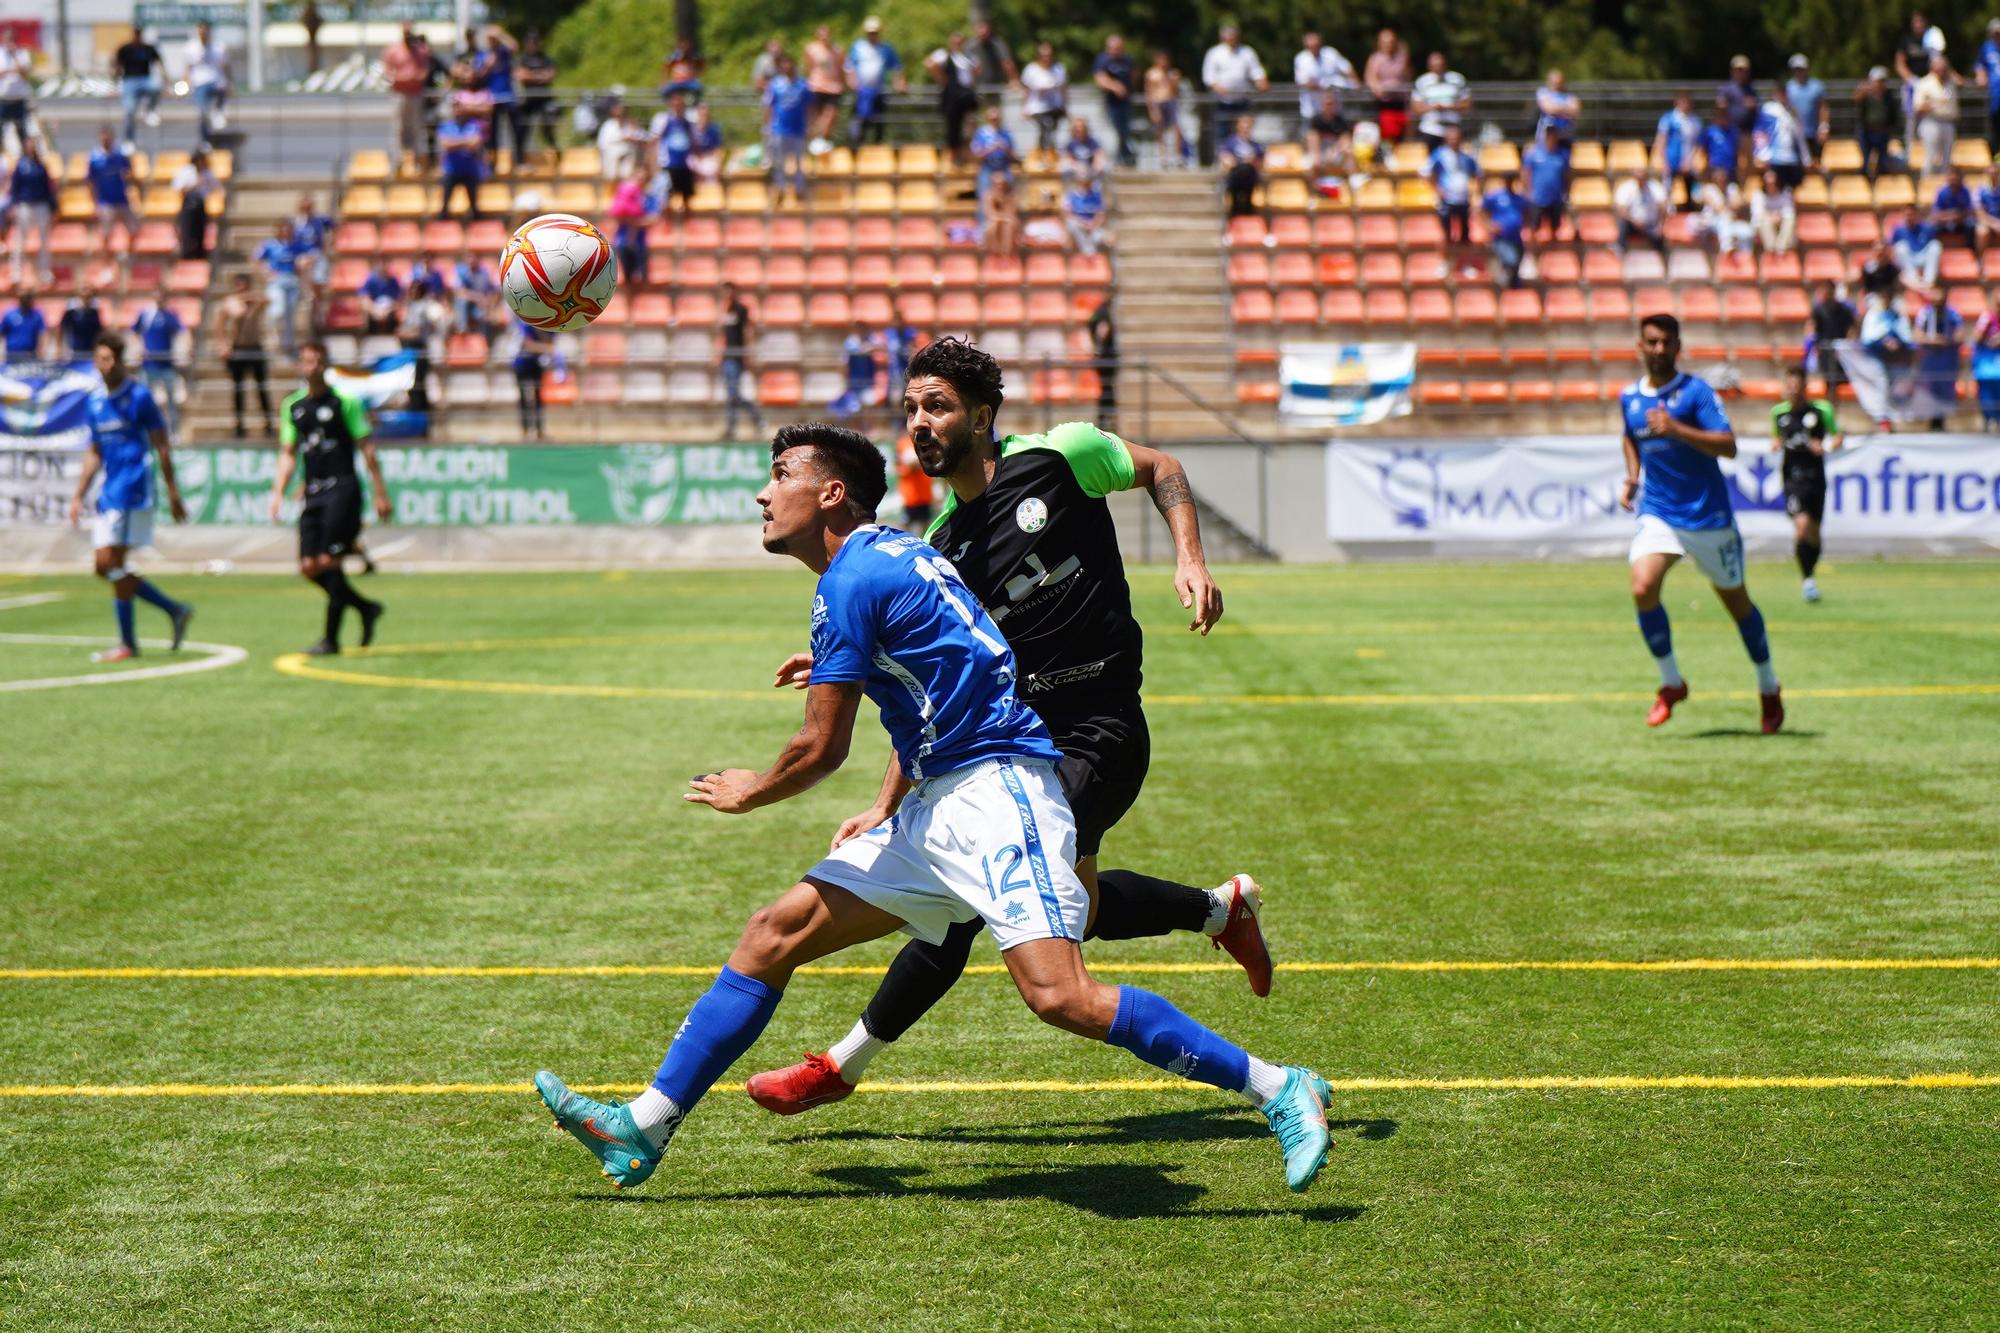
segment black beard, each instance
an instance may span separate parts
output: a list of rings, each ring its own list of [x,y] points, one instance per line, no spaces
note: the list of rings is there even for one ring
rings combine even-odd
[[[931,478],[945,478],[958,468],[972,452],[974,443],[972,430],[967,426],[961,436],[955,440],[941,435],[935,437],[941,447],[941,451],[935,463],[921,468]]]

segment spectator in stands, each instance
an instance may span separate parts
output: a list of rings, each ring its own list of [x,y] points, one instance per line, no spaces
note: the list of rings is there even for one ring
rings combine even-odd
[[[1545,130],[1554,129],[1557,146],[1567,155],[1575,138],[1577,122],[1581,115],[1582,105],[1578,97],[1567,90],[1565,74],[1559,69],[1551,69],[1542,87],[1537,90],[1535,101],[1537,116],[1535,138],[1540,141]]]
[[[1076,115],[1070,119],[1068,139],[1063,143],[1061,170],[1064,177],[1093,179],[1103,174],[1109,166],[1107,154],[1092,132],[1087,117]]]
[[[96,290],[86,282],[68,305],[57,322],[55,357],[72,365],[92,362],[96,341],[105,330],[105,323],[96,302]]]
[[[1461,126],[1461,116],[1472,109],[1472,100],[1467,82],[1463,75],[1449,69],[1447,59],[1442,52],[1433,51],[1427,56],[1427,72],[1416,79],[1411,90],[1411,107],[1418,115],[1418,136],[1428,149],[1434,149],[1446,140],[1445,130]]]
[[[442,102],[440,89],[450,79],[450,68],[423,33],[417,32],[413,41],[426,62],[423,123],[425,134],[425,146],[422,164],[424,172],[428,173],[436,166],[438,159],[437,139],[441,116],[440,110]]]
[[[1443,228],[1446,251],[1439,267],[1439,277],[1448,276],[1454,263],[1463,264],[1463,276],[1476,276],[1476,271],[1465,259],[1471,243],[1470,221],[1471,199],[1481,177],[1477,159],[1463,149],[1460,126],[1448,123],[1444,128],[1443,140],[1432,150],[1422,169],[1423,176],[1431,182],[1436,202],[1436,211]]]
[[[785,47],[782,39],[775,37],[768,40],[753,63],[751,77],[753,86],[761,98],[771,78],[778,72],[777,63],[778,57],[784,53]]]
[[[498,301],[498,283],[492,269],[485,261],[475,258],[461,259],[455,267],[454,329],[460,333],[478,332],[491,344],[497,336],[496,308]]]
[[[1559,127],[1553,124],[1543,124],[1539,139],[1522,156],[1522,170],[1527,179],[1529,206],[1526,221],[1527,229],[1541,234],[1546,241],[1553,242],[1561,238],[1562,223],[1566,215],[1572,174],[1570,153],[1561,140]]]
[[[1942,256],[1942,246],[1936,228],[1913,208],[1903,211],[1899,225],[1889,233],[1890,250],[1905,285],[1921,289],[1930,289],[1936,287]]]
[[[1872,183],[1889,165],[1889,150],[1896,114],[1893,96],[1888,84],[1888,69],[1879,65],[1871,68],[1867,79],[1856,86],[1854,97],[1857,121],[1857,140],[1861,152],[1863,174]]]
[[[1004,128],[1001,106],[996,102],[987,108],[982,124],[974,133],[971,145],[972,155],[977,164],[976,195],[983,211],[990,190],[995,180],[1004,178],[1011,186],[1013,182],[1013,168],[1017,160],[1011,133]]]
[[[517,63],[520,116],[524,137],[519,146],[523,153],[538,130],[552,159],[560,153],[555,131],[560,114],[552,87],[559,72],[556,63],[546,50],[542,34],[537,30],[530,30],[524,35]]]
[[[1830,132],[1829,104],[1824,83],[1811,75],[1809,58],[1802,53],[1795,53],[1788,60],[1788,77],[1782,89],[1785,100],[1800,126],[1804,137],[1807,158],[1814,166],[1818,165]]]
[[[1317,31],[1307,31],[1303,36],[1302,48],[1294,57],[1294,81],[1297,88],[1302,127],[1312,119],[1320,105],[1322,92],[1330,90],[1338,93],[1357,88],[1359,84],[1355,69],[1338,50],[1325,44]]]
[[[187,261],[208,258],[208,200],[222,188],[213,170],[208,152],[198,148],[186,163],[176,170],[169,186],[180,195],[175,226],[179,257]]]
[[[1343,113],[1338,93],[1330,88],[1320,91],[1316,107],[1305,123],[1305,147],[1314,174],[1346,176],[1354,172],[1354,162],[1351,144],[1352,127]]]
[[[1261,183],[1264,150],[1253,134],[1253,118],[1246,114],[1236,119],[1232,132],[1219,144],[1218,161],[1224,172],[1224,187],[1229,198],[1228,217],[1255,216],[1254,194]]]
[[[27,240],[33,236],[38,273],[43,284],[52,280],[49,252],[50,236],[56,196],[55,180],[43,156],[40,137],[30,137],[14,164],[9,179],[8,203],[13,215],[14,227],[11,266],[12,283],[18,287],[22,282],[22,262]]]
[[[39,359],[43,337],[47,331],[46,319],[35,303],[35,291],[24,286],[17,289],[15,308],[0,316],[0,342],[4,342],[6,364],[11,365],[29,363]]]
[[[1628,252],[1635,240],[1654,249],[1664,258],[1667,251],[1665,225],[1669,202],[1666,186],[1644,169],[1634,168],[1614,193],[1614,209],[1617,216],[1616,250],[1622,255]]]
[[[326,296],[331,274],[330,249],[334,232],[333,218],[318,211],[315,198],[310,192],[299,195],[292,218],[292,238],[297,257],[297,267],[304,306],[308,313],[307,327],[317,329],[321,306]]]
[[[1064,226],[1071,247],[1075,252],[1085,255],[1095,255],[1111,243],[1110,233],[1106,229],[1107,211],[1101,178],[1086,180],[1072,180],[1067,183],[1063,197]]]
[[[838,419],[851,418],[880,401],[876,388],[877,368],[876,346],[868,335],[865,322],[858,318],[851,321],[850,331],[842,345],[844,391],[828,405],[829,414]]]
[[[1929,353],[1944,349],[1948,351],[1949,370],[1939,369],[1935,374],[1939,389],[1955,383],[1958,377],[1964,339],[1964,319],[1950,303],[1948,288],[1923,295],[1921,304],[1909,320],[1913,344],[1923,352]],[[1942,432],[1947,422],[1941,415],[1930,420],[1929,429]],[[1926,356],[1925,363],[1928,368],[1930,358]]]
[[[97,148],[88,156],[87,175],[97,221],[99,244],[106,262],[129,260],[131,247],[138,235],[138,217],[131,201],[135,182],[132,160],[118,145],[111,127],[107,125],[100,128]],[[127,250],[121,255],[114,255],[112,241],[113,226],[123,231]]]
[[[1750,62],[1747,56],[1739,54],[1731,58],[1728,79],[1717,89],[1716,106],[1725,113],[1728,123],[1735,131],[1739,155],[1731,180],[1741,180],[1749,164],[1740,156],[1752,142],[1759,111],[1759,102],[1753,85]]]
[[[297,336],[296,322],[300,293],[298,270],[299,252],[295,244],[291,219],[280,219],[274,226],[274,235],[262,243],[253,256],[253,262],[263,265],[266,275],[266,314],[275,326],[283,355],[289,359],[295,352]]]
[[[1913,11],[1908,25],[1899,38],[1893,61],[1901,92],[1904,127],[1905,153],[1912,153],[1917,140],[1916,85],[1931,72],[1933,58],[1944,53],[1947,39],[1942,29],[1935,27],[1921,11]]]
[[[1651,157],[1662,173],[1661,179],[1670,198],[1676,181],[1682,186],[1682,211],[1692,211],[1700,181],[1696,162],[1703,126],[1693,112],[1692,94],[1681,92],[1676,97],[1672,108],[1662,114],[1657,127]]]
[[[632,163],[641,153],[641,147],[648,138],[631,123],[623,102],[614,102],[597,132],[597,142],[603,175],[607,180],[618,181],[629,175]]]
[[[1771,167],[1763,172],[1762,190],[1751,199],[1752,223],[1764,254],[1790,254],[1796,229],[1796,206],[1793,187]]]
[[[226,46],[213,36],[210,24],[198,21],[186,48],[185,77],[196,104],[197,145],[207,144],[228,125],[225,107],[231,85],[230,54]]]
[[[1054,156],[1058,149],[1058,129],[1066,114],[1068,78],[1065,66],[1055,59],[1053,44],[1044,41],[1037,44],[1034,59],[1020,71],[1020,80],[1026,91],[1023,110],[1037,126],[1037,153]]]
[[[1931,220],[1942,241],[1960,240],[1976,251],[1980,249],[1981,241],[1972,192],[1966,184],[1962,170],[1954,168],[1947,173],[1945,182],[1934,196],[1931,208]]]
[[[1815,285],[1809,317],[1809,333],[1808,358],[1817,363],[1830,395],[1833,388],[1846,380],[1834,344],[1852,336],[1857,323],[1857,316],[1853,306],[1840,296],[1833,280],[1823,280]]]
[[[145,39],[143,29],[135,24],[129,40],[118,48],[113,58],[113,65],[117,73],[123,116],[121,143],[134,145],[137,125],[142,114],[147,126],[157,126],[160,122],[157,107],[163,84],[164,63],[158,48]]]
[[[1091,341],[1093,358],[1099,381],[1099,391],[1096,424],[1100,430],[1111,431],[1116,425],[1117,386],[1120,364],[1119,346],[1113,312],[1114,289],[1108,287],[1103,297],[1091,314],[1086,325]]]
[[[186,330],[182,320],[167,304],[167,281],[162,278],[153,300],[140,308],[130,329],[138,335],[142,353],[139,374],[160,407],[170,435],[178,435],[179,410],[178,399],[181,378],[176,359],[177,343]]]
[[[1511,290],[1520,284],[1520,263],[1528,251],[1522,239],[1522,232],[1528,223],[1528,201],[1516,187],[1517,177],[1507,173],[1480,201],[1480,212],[1486,213],[1486,244],[1494,256],[1494,272],[1500,276],[1500,285]]]
[[[747,411],[755,431],[761,434],[765,428],[754,391],[746,398],[744,391],[746,359],[753,332],[753,320],[736,283],[730,282],[723,285],[719,324],[720,346],[718,369],[725,402],[725,439],[735,439],[739,412]]]
[[[983,220],[982,241],[987,254],[997,256],[1013,256],[1019,253],[1021,242],[1021,223],[1018,197],[1012,174],[997,177],[992,182],[982,204]]]
[[[1019,71],[1008,44],[995,30],[990,19],[982,17],[976,20],[969,53],[974,63],[974,87],[989,87],[1004,84],[1018,92],[1022,87]]]
[[[268,360],[263,341],[263,298],[253,290],[248,273],[238,272],[233,276],[230,291],[220,304],[218,340],[225,349],[225,364],[231,383],[235,437],[245,438],[245,381],[253,379],[265,437],[273,434],[272,412],[268,389]]]
[[[1904,270],[1889,240],[1882,239],[1876,249],[1860,266],[1857,277],[1858,285],[1865,296],[1893,297],[1900,292],[1905,282]]]
[[[2000,287],[1987,292],[1988,306],[1975,323],[1971,338],[1972,354],[1971,370],[1975,380],[1981,415],[1982,433],[2000,427],[2000,303]]]
[[[512,365],[517,391],[517,409],[522,438],[540,441],[546,440],[544,405],[544,379],[557,348],[554,335],[517,320],[516,332],[518,341]]]
[[[1240,29],[1232,22],[1221,27],[1219,41],[1204,54],[1201,79],[1213,98],[1213,138],[1218,143],[1228,135],[1238,119],[1249,111],[1251,93],[1268,89],[1269,83],[1265,70],[1256,52],[1242,43]]]
[[[808,113],[807,132],[811,151],[817,155],[831,150],[833,132],[846,86],[842,53],[834,43],[830,26],[821,24],[803,50],[803,71],[808,92]]]
[[[449,219],[454,193],[463,189],[468,217],[475,222],[479,219],[478,190],[486,171],[482,151],[483,134],[480,123],[455,104],[449,119],[439,129],[442,169],[442,192],[439,219]]]
[[[689,114],[691,145],[689,162],[697,186],[720,182],[724,159],[725,142],[721,128],[713,123],[709,106],[706,102],[695,104]]]
[[[888,396],[892,403],[898,399],[907,376],[907,368],[910,360],[921,344],[922,336],[919,330],[909,322],[899,301],[892,300],[891,315],[889,323],[878,337],[883,352]]]
[[[1704,160],[1705,175],[1711,179],[1716,170],[1723,170],[1732,184],[1738,179],[1741,138],[1726,108],[1718,104],[1713,113],[1710,123],[1703,127],[1699,140]]]
[[[1106,116],[1113,129],[1117,144],[1117,162],[1122,167],[1134,167],[1137,161],[1132,139],[1132,106],[1137,82],[1135,65],[1126,53],[1123,36],[1115,33],[1106,37],[1103,49],[1093,60],[1092,77],[1101,94]]]
[[[659,90],[662,101],[677,92],[697,101],[701,100],[704,90],[701,76],[704,71],[705,61],[696,51],[690,38],[682,36],[662,59],[661,68],[664,80]]]
[[[670,211],[672,199],[680,199],[684,219],[691,217],[695,183],[691,159],[694,149],[694,127],[688,115],[684,93],[675,93],[668,100],[668,107],[655,116],[649,136],[655,147],[658,168],[664,175],[665,188],[661,208],[663,214]],[[634,169],[617,188],[627,193],[634,180],[639,182],[637,212],[632,213],[635,227],[643,234],[644,197],[652,174]],[[643,250],[643,236],[636,244]],[[628,213],[635,206],[628,200]]]
[[[855,96],[850,127],[850,143],[857,148],[870,136],[878,143],[883,142],[885,131],[884,116],[891,88],[899,95],[907,92],[907,82],[902,61],[895,48],[882,39],[882,21],[872,15],[863,20],[862,36],[851,43],[844,62],[844,80]]]
[[[1179,116],[1179,106],[1183,75],[1173,63],[1171,53],[1163,48],[1155,51],[1145,75],[1144,85],[1148,117],[1159,153],[1161,167],[1185,166],[1191,161],[1192,153],[1184,134]]]
[[[1986,91],[1985,132],[1989,156],[2000,156],[2000,19],[1989,20],[1986,29],[1986,38],[1977,56],[1976,77],[1978,85]]]
[[[621,279],[644,283],[648,277],[648,230],[655,211],[652,193],[652,172],[642,159],[615,189],[607,211],[616,226],[614,247]],[[678,195],[683,199],[684,217],[691,217],[692,171],[684,165],[678,168],[679,178],[673,178],[676,168],[669,166],[668,198]]]
[[[1986,181],[1973,192],[1973,222],[1981,236],[1982,248],[1987,239],[1995,233],[2000,233],[2000,165],[1988,169]]]
[[[1914,95],[1914,114],[1918,141],[1924,150],[1922,171],[1927,175],[1936,175],[1945,170],[1950,163],[1959,113],[1957,87],[1958,77],[1952,70],[1946,56],[1940,51],[1932,56],[1929,72],[1916,83]]]
[[[1414,71],[1408,47],[1391,28],[1378,30],[1375,47],[1364,66],[1364,82],[1377,103],[1377,122],[1384,145],[1392,145],[1403,138],[1408,128],[1408,106]]]
[[[1773,96],[1760,105],[1753,135],[1752,159],[1758,167],[1775,175],[1788,188],[1795,188],[1803,182],[1809,154],[1803,129],[1789,105],[1782,85],[1774,85]]]
[[[401,348],[413,355],[413,381],[406,398],[407,407],[413,412],[428,412],[431,406],[429,393],[433,350],[441,341],[451,321],[438,289],[431,280],[413,280],[395,332]]]
[[[427,92],[430,73],[430,58],[427,51],[419,42],[413,23],[406,20],[401,25],[399,40],[385,48],[382,54],[382,72],[390,87],[396,108],[396,148],[399,165],[413,164],[426,154],[425,128]]]
[[[925,65],[939,86],[939,104],[943,127],[943,141],[955,164],[962,166],[967,162],[965,121],[977,107],[978,99],[976,91],[980,63],[966,49],[964,34],[954,31],[948,36],[946,45],[932,52]]]
[[[371,268],[358,289],[367,334],[393,333],[399,318],[399,309],[404,295],[402,283],[378,261]]]
[[[490,113],[487,145],[491,159],[496,164],[504,125],[512,137],[512,169],[518,173],[526,163],[525,126],[516,79],[516,59],[520,44],[496,23],[487,27],[487,48],[477,57],[476,74],[490,102]]]
[[[30,100],[33,93],[31,79],[33,58],[31,53],[19,46],[11,28],[0,34],[0,151],[16,152],[28,137]],[[6,143],[4,135],[7,127],[13,130],[14,142],[11,146]]]
[[[1742,191],[1724,166],[1715,166],[1710,170],[1708,182],[1700,192],[1701,210],[1694,224],[1695,235],[1710,237],[1720,257],[1740,253],[1747,256],[1752,253],[1755,229],[1748,216],[1749,208]]]

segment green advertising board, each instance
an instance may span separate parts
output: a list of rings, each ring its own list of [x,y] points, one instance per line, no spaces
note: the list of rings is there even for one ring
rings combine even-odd
[[[382,446],[379,455],[394,507],[391,523],[399,526],[570,525],[661,526],[753,522],[761,517],[754,498],[769,475],[770,457],[766,443],[745,444],[554,447],[468,446]],[[191,523],[229,526],[265,526],[278,455],[274,449],[184,447],[172,455]],[[297,512],[295,497],[286,517]]]

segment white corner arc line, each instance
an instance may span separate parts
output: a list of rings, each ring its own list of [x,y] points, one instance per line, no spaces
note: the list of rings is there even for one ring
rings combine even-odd
[[[45,592],[19,595],[14,597],[0,598],[0,610],[17,609],[47,604],[64,600],[66,593],[51,591]]]
[[[183,649],[204,655],[187,660],[121,672],[103,672],[61,677],[0,681],[0,692],[32,691],[82,686],[117,684],[182,675],[218,669],[238,664],[247,658],[248,650],[238,646],[189,640],[183,644]],[[104,637],[25,634],[0,634],[0,643],[89,646],[104,644]],[[146,639],[140,641],[143,647],[164,650],[170,648],[170,640]]]

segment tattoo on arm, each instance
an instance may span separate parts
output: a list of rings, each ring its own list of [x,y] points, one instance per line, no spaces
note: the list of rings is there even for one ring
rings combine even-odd
[[[1163,517],[1172,509],[1183,504],[1190,504],[1194,501],[1184,473],[1176,473],[1159,479],[1153,491],[1153,497],[1157,509]]]

